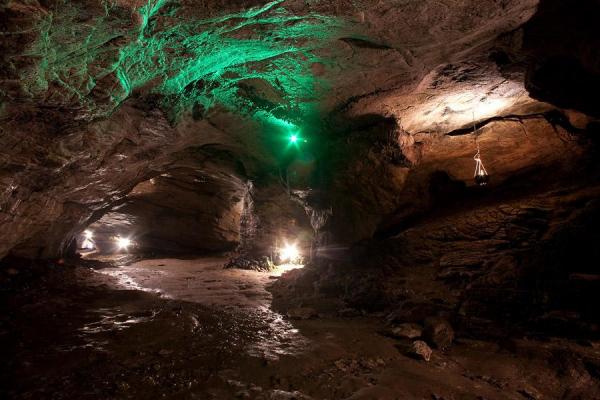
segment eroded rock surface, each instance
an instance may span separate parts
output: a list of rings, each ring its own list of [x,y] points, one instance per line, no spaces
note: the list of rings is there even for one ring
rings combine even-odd
[[[274,258],[275,247],[289,239],[299,243],[307,268],[290,272],[273,287],[275,305],[284,311],[304,308],[311,315],[387,315],[390,324],[425,324],[432,318],[445,318],[460,337],[540,333],[589,340],[600,332],[597,313],[599,184],[597,98],[599,77],[597,1],[583,0],[573,4],[558,0],[378,1],[119,1],[47,2],[14,0],[0,5],[2,63],[0,67],[0,255],[54,260],[69,254],[74,239],[90,226],[106,239],[125,231],[136,234],[143,250],[220,251],[235,249],[233,266]],[[477,151],[489,174],[489,185],[480,188],[473,177]],[[567,367],[575,387],[594,378],[579,365]],[[520,388],[524,397],[536,398],[534,389]],[[348,362],[342,368],[360,369],[360,363]],[[19,274],[18,265],[11,265],[9,275]],[[444,349],[452,340],[445,339],[438,346]]]
[[[447,4],[436,2],[301,2],[295,1],[206,3],[160,2],[152,6],[123,1],[108,3],[90,0],[84,4],[11,1],[1,7],[6,33],[1,43],[5,55],[2,72],[2,223],[0,254],[53,258],[65,252],[73,236],[120,203],[136,185],[169,170],[184,150],[201,146],[221,146],[241,163],[233,179],[254,183],[265,233],[254,248],[263,253],[280,225],[298,216],[291,210],[283,220],[275,215],[282,209],[292,210],[289,190],[311,188],[328,192],[324,210],[332,209],[335,240],[350,243],[367,238],[430,206],[431,201],[423,191],[432,172],[441,171],[456,181],[469,182],[475,143],[469,127],[476,122],[483,156],[497,185],[523,170],[548,166],[555,160],[566,168],[581,154],[576,145],[563,144],[575,132],[585,131],[591,117],[555,107],[574,107],[593,115],[585,96],[571,103],[557,101],[543,73],[530,72],[533,64],[554,71],[583,69],[593,77],[598,65],[589,54],[597,39],[586,29],[579,31],[580,46],[570,57],[580,66],[574,69],[567,62],[553,68],[554,56],[569,53],[569,40],[541,42],[544,34],[556,36],[559,14],[590,15],[593,1],[565,11],[556,1],[475,1]],[[284,147],[289,123],[298,127],[307,141],[298,153]],[[316,231],[285,229],[290,236],[301,231],[307,245]],[[281,51],[278,42],[298,44],[298,52]],[[271,46],[270,50],[252,41],[256,35]],[[188,41],[172,39],[183,34]],[[219,63],[201,64],[215,58]],[[185,24],[172,16],[184,17]]]

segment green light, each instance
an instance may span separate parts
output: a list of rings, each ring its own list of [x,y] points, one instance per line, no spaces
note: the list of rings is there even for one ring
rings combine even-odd
[[[298,139],[297,135],[293,135],[290,137],[290,141],[293,143],[296,143]]]
[[[39,32],[38,38],[27,51],[26,55],[40,61],[32,68],[23,70],[21,79],[26,90],[33,95],[87,108],[96,116],[108,115],[137,90],[159,94],[164,107],[178,114],[198,104],[207,110],[217,105],[239,114],[265,121],[270,117],[285,115],[285,110],[292,110],[301,116],[310,112],[313,103],[318,102],[328,83],[312,73],[311,67],[314,63],[331,64],[320,52],[346,30],[346,21],[335,17],[313,13],[298,15],[284,6],[285,0],[274,0],[264,5],[236,12],[201,18],[191,15],[183,0],[146,0],[136,11],[138,15],[137,24],[132,25],[133,18],[123,18],[123,6],[118,2],[102,1],[106,8],[95,13],[76,2],[60,0],[51,12],[41,18],[36,28]],[[54,91],[55,84],[66,90]]]

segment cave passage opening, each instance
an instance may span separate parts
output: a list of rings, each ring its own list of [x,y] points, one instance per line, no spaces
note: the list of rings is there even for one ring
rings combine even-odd
[[[243,209],[243,181],[225,169],[208,170],[195,167],[181,167],[170,169],[138,184],[124,197],[104,210],[97,220],[87,226],[76,238],[78,251],[86,257],[134,254],[154,256],[168,254],[206,254],[223,253],[234,250],[240,244],[240,228]]]

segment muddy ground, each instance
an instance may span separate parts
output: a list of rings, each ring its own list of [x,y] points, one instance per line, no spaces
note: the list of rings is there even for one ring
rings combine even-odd
[[[129,265],[89,263],[45,266],[43,274],[34,268],[6,269],[1,294],[2,314],[0,318],[1,362],[0,399],[404,399],[599,399],[600,342],[572,342],[556,338],[507,338],[500,343],[458,337],[454,345],[445,352],[435,350],[429,362],[412,358],[399,351],[397,340],[378,333],[386,328],[383,319],[371,315],[349,318],[317,317],[305,320],[289,319],[271,309],[270,283],[285,278],[285,271],[261,272],[224,269],[222,258],[142,260]]]

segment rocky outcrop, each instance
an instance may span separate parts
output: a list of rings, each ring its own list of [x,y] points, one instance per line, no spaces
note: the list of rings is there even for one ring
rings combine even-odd
[[[579,46],[573,50],[573,39],[544,40],[559,35],[563,25],[554,23],[560,15],[589,15],[595,4],[587,0],[578,8],[566,8],[555,1],[470,1],[452,5],[431,1],[394,3],[375,2],[207,2],[199,8],[193,1],[144,3],[88,1],[80,4],[12,1],[1,7],[4,24],[2,77],[0,205],[0,254],[46,258],[61,256],[76,235],[108,213],[105,221],[135,221],[152,247],[167,246],[177,234],[169,227],[181,222],[188,203],[204,229],[191,229],[179,237],[186,248],[200,241],[209,249],[225,249],[240,243],[239,251],[268,256],[277,240],[299,240],[307,252],[317,242],[326,257],[362,240],[391,238],[431,212],[480,197],[472,182],[473,156],[479,144],[482,159],[491,175],[490,188],[505,191],[534,182],[545,188],[551,179],[567,182],[575,166],[593,151],[594,112],[590,111],[589,95],[569,92],[553,86],[551,77],[561,73],[595,82],[598,64],[592,55],[597,40],[587,27],[577,35]],[[183,166],[218,178],[205,190],[170,186],[151,196],[138,196],[131,190]],[[203,156],[190,165],[183,162],[197,148]],[[318,193],[318,202],[304,199],[295,192]],[[161,209],[173,209],[173,219],[160,219]],[[214,236],[197,236],[214,230]]]
[[[454,9],[427,2],[394,7],[382,4],[337,2],[230,2],[224,4],[209,2],[200,7],[182,2],[142,4],[123,1],[109,3],[91,0],[81,4],[65,2],[47,3],[13,1],[1,7],[3,24],[2,111],[2,177],[1,220],[3,229],[0,252],[32,257],[52,257],[60,254],[74,235],[125,197],[137,184],[167,170],[180,150],[205,144],[239,145],[238,157],[256,161],[240,179],[254,180],[275,170],[279,143],[260,135],[262,129],[274,132],[269,122],[279,118],[302,124],[320,118],[302,113],[293,117],[295,107],[309,109],[319,102],[325,111],[338,108],[341,102],[356,109],[358,99],[387,87],[414,88],[426,70],[436,68],[451,51],[465,55],[492,40],[501,32],[517,28],[533,13],[536,2],[477,2]],[[305,49],[299,48],[302,58],[281,49],[279,43],[312,44]],[[251,47],[252,32],[262,32],[262,43],[273,43],[269,49]],[[348,85],[364,73],[378,77],[356,85]],[[247,77],[246,65],[255,65],[262,74]],[[266,17],[271,25],[269,36],[260,28],[265,21],[258,17]],[[189,48],[182,48],[176,35],[187,37]],[[322,85],[334,88],[329,94],[312,89]],[[197,64],[218,56],[222,63]],[[180,24],[172,15],[184,17],[190,24]],[[388,28],[390,21],[405,21],[392,29]],[[217,49],[210,46],[212,39],[224,44]],[[478,10],[465,19],[465,10]],[[274,112],[282,103],[286,112]]]
[[[403,146],[395,139],[404,137],[408,134],[389,120],[380,121],[367,129],[351,134],[348,139],[347,152],[332,159],[331,195],[334,212],[328,227],[340,242],[351,243],[377,236],[384,237],[409,226],[414,219],[440,208],[447,208],[466,200],[476,202],[483,192],[479,191],[473,177],[475,165],[473,158],[479,147],[482,159],[491,177],[490,188],[518,186],[518,180],[541,187],[558,186],[578,174],[573,170],[590,161],[593,151],[593,133],[573,127],[567,117],[558,111],[519,117],[503,117],[490,121],[478,129],[444,135],[433,135],[428,133],[412,134],[410,142]],[[582,114],[572,113],[574,124],[577,116]],[[556,117],[565,122],[557,125]]]
[[[423,335],[426,340],[438,349],[444,350],[450,347],[454,339],[454,331],[451,325],[444,319],[437,317],[430,317],[424,320],[424,328]]]
[[[599,333],[600,323],[593,308],[600,281],[597,271],[592,267],[600,259],[593,243],[599,239],[595,227],[598,221],[600,187],[574,186],[531,194],[496,192],[473,203],[463,203],[413,223],[411,227],[388,239],[368,242],[354,248],[352,260],[345,261],[322,259],[321,264],[306,271],[295,273],[273,287],[276,305],[283,308],[299,303],[326,310],[341,299],[344,303],[332,306],[341,309],[349,306],[364,312],[389,311],[388,320],[396,326],[405,323],[417,323],[429,326],[428,338],[434,343],[438,331],[450,338],[452,329],[440,328],[433,323],[441,317],[453,321],[461,335],[496,332],[499,336],[526,330],[543,331],[558,335],[589,337]],[[445,347],[452,339],[443,339],[438,346]]]
[[[528,90],[534,98],[553,103],[564,108],[578,109],[596,117],[600,116],[595,99],[600,87],[600,62],[597,56],[597,49],[600,43],[592,16],[598,11],[598,3],[588,0],[578,3],[576,8],[557,0],[546,0],[541,2],[535,15],[524,27],[524,48],[532,61],[528,66],[525,82]]]
[[[236,179],[247,181],[263,179],[278,164],[270,149],[273,144],[269,136],[278,121],[269,109],[274,100],[289,101],[294,93],[301,96],[282,75],[256,76],[245,69],[252,64],[267,70],[274,67],[268,60],[279,60],[294,69],[301,62],[309,66],[301,70],[311,76],[310,65],[318,59],[295,60],[289,49],[301,31],[307,31],[320,18],[328,26],[334,22],[332,18],[310,17],[303,23],[290,12],[277,8],[278,2],[264,6],[258,2],[235,2],[202,5],[156,2],[147,3],[89,1],[85,3],[58,2],[50,4],[14,1],[1,6],[3,63],[0,70],[3,96],[2,111],[0,196],[0,258],[7,254],[37,258],[57,257],[64,253],[72,239],[88,225],[125,200],[125,196],[138,184],[170,170],[183,150],[204,146],[219,146],[234,154],[240,168],[235,171]],[[253,41],[250,26],[259,30],[266,21],[283,28],[278,33],[274,31],[272,40]],[[183,49],[179,39],[166,46],[176,31],[197,44]],[[179,24],[173,13],[184,16],[189,24]],[[330,35],[325,30],[308,39],[316,39]],[[270,84],[286,86],[284,95]],[[207,62],[213,67],[206,69],[194,63]],[[252,75],[242,83],[238,73]],[[178,57],[172,53],[176,46],[182,53]],[[246,21],[234,29],[231,25],[241,20]],[[286,29],[288,23],[300,30]],[[165,48],[155,48],[161,42]],[[212,47],[210,41],[220,44]]]
[[[402,343],[397,345],[400,351],[410,357],[414,358],[418,360],[430,361],[432,353],[431,348],[425,342],[420,340],[417,340],[411,343]]]

